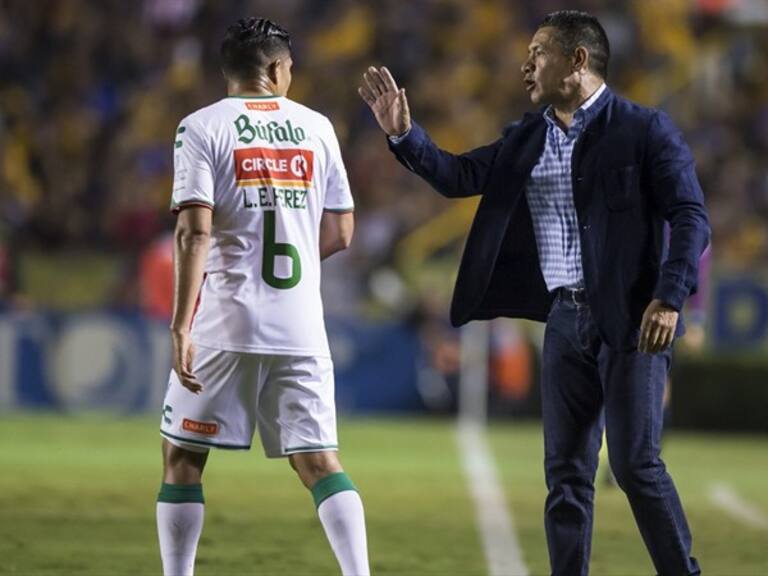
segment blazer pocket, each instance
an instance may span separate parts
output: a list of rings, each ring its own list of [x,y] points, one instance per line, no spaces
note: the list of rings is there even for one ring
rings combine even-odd
[[[608,209],[615,212],[627,210],[633,206],[639,195],[639,168],[637,164],[624,167],[609,169],[604,173],[603,180],[604,196]]]

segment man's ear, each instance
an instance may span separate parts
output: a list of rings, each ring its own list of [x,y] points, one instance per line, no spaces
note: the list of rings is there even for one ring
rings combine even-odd
[[[588,70],[589,58],[589,53],[587,49],[582,46],[578,46],[574,52],[573,61],[573,72],[582,72]]]
[[[281,59],[276,59],[267,65],[266,72],[269,79],[274,85],[278,85],[278,69],[281,64]]]

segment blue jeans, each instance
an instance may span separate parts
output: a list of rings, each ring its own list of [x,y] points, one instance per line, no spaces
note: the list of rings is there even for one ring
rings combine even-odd
[[[679,497],[660,455],[660,442],[663,418],[663,394],[671,359],[671,350],[654,355],[608,348],[600,336],[587,305],[578,305],[557,297],[547,321],[543,352],[542,401],[545,444],[545,469],[548,491],[545,513],[545,526],[553,575],[571,576],[588,574],[593,520],[594,483],[603,428],[605,424],[610,463],[618,484],[626,494],[641,534],[658,573],[663,576],[700,574],[698,562],[690,555],[692,540]]]

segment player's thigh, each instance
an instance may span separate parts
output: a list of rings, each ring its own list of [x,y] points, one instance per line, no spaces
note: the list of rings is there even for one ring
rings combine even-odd
[[[258,425],[265,452],[269,457],[289,456],[295,454],[334,451],[338,449],[334,395],[333,365],[330,358],[318,357],[275,356],[271,357],[268,376],[262,384],[258,398]]]
[[[257,355],[218,350],[198,346],[192,370],[203,385],[203,390],[196,395],[182,386],[175,372],[171,372],[164,402],[161,423],[161,433],[168,442],[189,451],[205,452],[210,448],[249,450],[256,423],[256,397],[260,378],[263,378],[264,366]]]

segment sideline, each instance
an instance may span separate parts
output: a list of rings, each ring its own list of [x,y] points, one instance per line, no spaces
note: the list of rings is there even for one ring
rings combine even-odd
[[[744,499],[729,485],[725,483],[716,483],[711,486],[709,494],[709,498],[713,503],[735,519],[748,526],[759,529],[768,530],[768,517],[757,508]]]
[[[461,458],[470,493],[474,502],[477,522],[484,550],[489,576],[528,576],[529,572],[523,561],[522,553],[515,532],[514,526],[498,476],[493,456],[489,448],[485,432],[485,425],[460,419],[457,425],[457,439]]]

